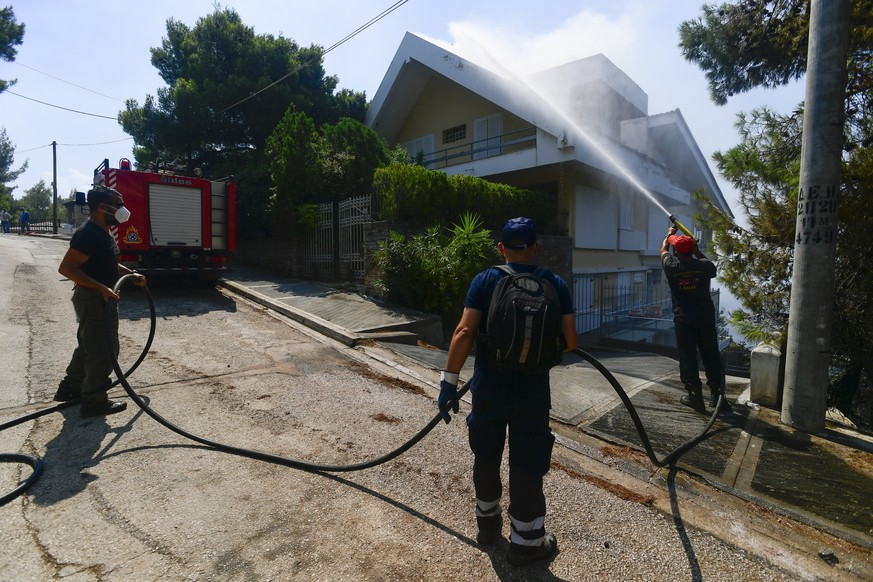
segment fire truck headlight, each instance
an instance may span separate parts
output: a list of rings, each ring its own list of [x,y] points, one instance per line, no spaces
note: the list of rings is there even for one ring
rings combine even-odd
[[[196,253],[192,253],[190,256],[190,258],[192,261],[196,261],[198,259],[198,255]]]
[[[181,256],[181,251],[177,249],[174,249],[170,251],[170,256],[174,259],[179,259]]]

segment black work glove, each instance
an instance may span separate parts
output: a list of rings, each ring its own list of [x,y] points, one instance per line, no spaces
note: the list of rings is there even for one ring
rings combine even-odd
[[[449,423],[451,419],[449,412],[449,406],[455,414],[459,412],[459,397],[457,389],[457,384],[453,384],[446,380],[441,380],[440,385],[440,393],[438,399],[438,404],[439,410],[445,423]]]

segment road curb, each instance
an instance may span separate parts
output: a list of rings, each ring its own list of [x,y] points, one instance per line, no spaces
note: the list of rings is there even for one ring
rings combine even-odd
[[[275,300],[263,294],[228,280],[220,280],[217,284],[228,289],[257,303],[274,310],[322,334],[348,346],[352,347],[365,338],[350,332],[323,319]]]

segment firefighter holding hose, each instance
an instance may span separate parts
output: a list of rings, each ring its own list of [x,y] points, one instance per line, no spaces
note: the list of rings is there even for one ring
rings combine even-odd
[[[718,406],[718,398],[724,391],[722,367],[717,337],[715,308],[710,293],[710,280],[716,277],[716,267],[701,251],[693,238],[686,235],[677,235],[677,227],[670,226],[660,248],[660,256],[672,296],[672,306],[677,346],[679,353],[680,378],[688,394],[680,398],[681,403],[701,413],[706,412],[699,373],[697,354],[699,349],[710,393],[710,407]],[[723,397],[720,411],[730,411],[730,406]]]
[[[131,212],[125,208],[122,196],[117,190],[103,186],[97,186],[88,192],[87,201],[90,213],[89,219],[74,233],[67,251],[60,264],[59,272],[75,284],[72,300],[78,324],[77,335],[77,346],[54,398],[57,401],[68,401],[81,398],[80,414],[83,418],[117,413],[126,409],[126,402],[109,400],[106,393],[111,385],[110,377],[113,361],[106,335],[107,317],[106,305],[110,298],[118,301],[119,295],[112,289],[119,276],[137,273],[118,262],[119,248],[110,231],[110,227],[128,221]],[[110,315],[113,331],[113,349],[117,358],[118,350],[118,317],[117,304]],[[140,274],[136,284],[145,286],[146,278]]]

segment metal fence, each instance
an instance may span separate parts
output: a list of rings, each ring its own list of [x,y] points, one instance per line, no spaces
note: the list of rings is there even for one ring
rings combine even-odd
[[[308,236],[303,246],[303,266],[304,274],[315,279],[327,279],[334,271],[334,235],[335,227],[333,219],[333,203],[325,203],[316,206],[316,227]]]
[[[52,234],[54,231],[54,224],[52,218],[32,218],[29,222],[29,228],[25,233],[27,232],[43,234]],[[9,220],[9,225],[10,233],[21,234],[21,224],[18,217],[14,217]]]
[[[747,378],[750,378],[751,358],[751,350],[745,346],[731,345],[722,351],[722,358],[725,375]]]
[[[363,247],[365,226],[373,222],[371,206],[371,196],[361,196],[340,201],[338,210],[339,218],[339,254],[340,274],[348,273],[350,280],[363,280],[365,267],[365,259]]]
[[[363,246],[365,226],[373,222],[371,196],[366,195],[335,202],[319,204],[316,209],[317,225],[304,244],[303,263],[304,275],[318,279],[358,281],[363,280],[365,268],[365,259]]]
[[[537,136],[535,127],[527,127],[500,135],[461,144],[432,152],[423,153],[423,161],[428,169],[437,169],[470,162],[477,159],[496,156],[536,147]]]
[[[672,300],[669,290],[665,285],[652,285],[648,277],[642,277],[640,284],[628,286],[606,285],[604,276],[576,274],[574,278],[574,303],[577,332],[586,343],[594,344],[601,343],[605,340],[614,342],[643,343],[658,346],[675,347],[675,336],[673,327]],[[718,313],[720,295],[719,290],[713,290],[712,299]]]

